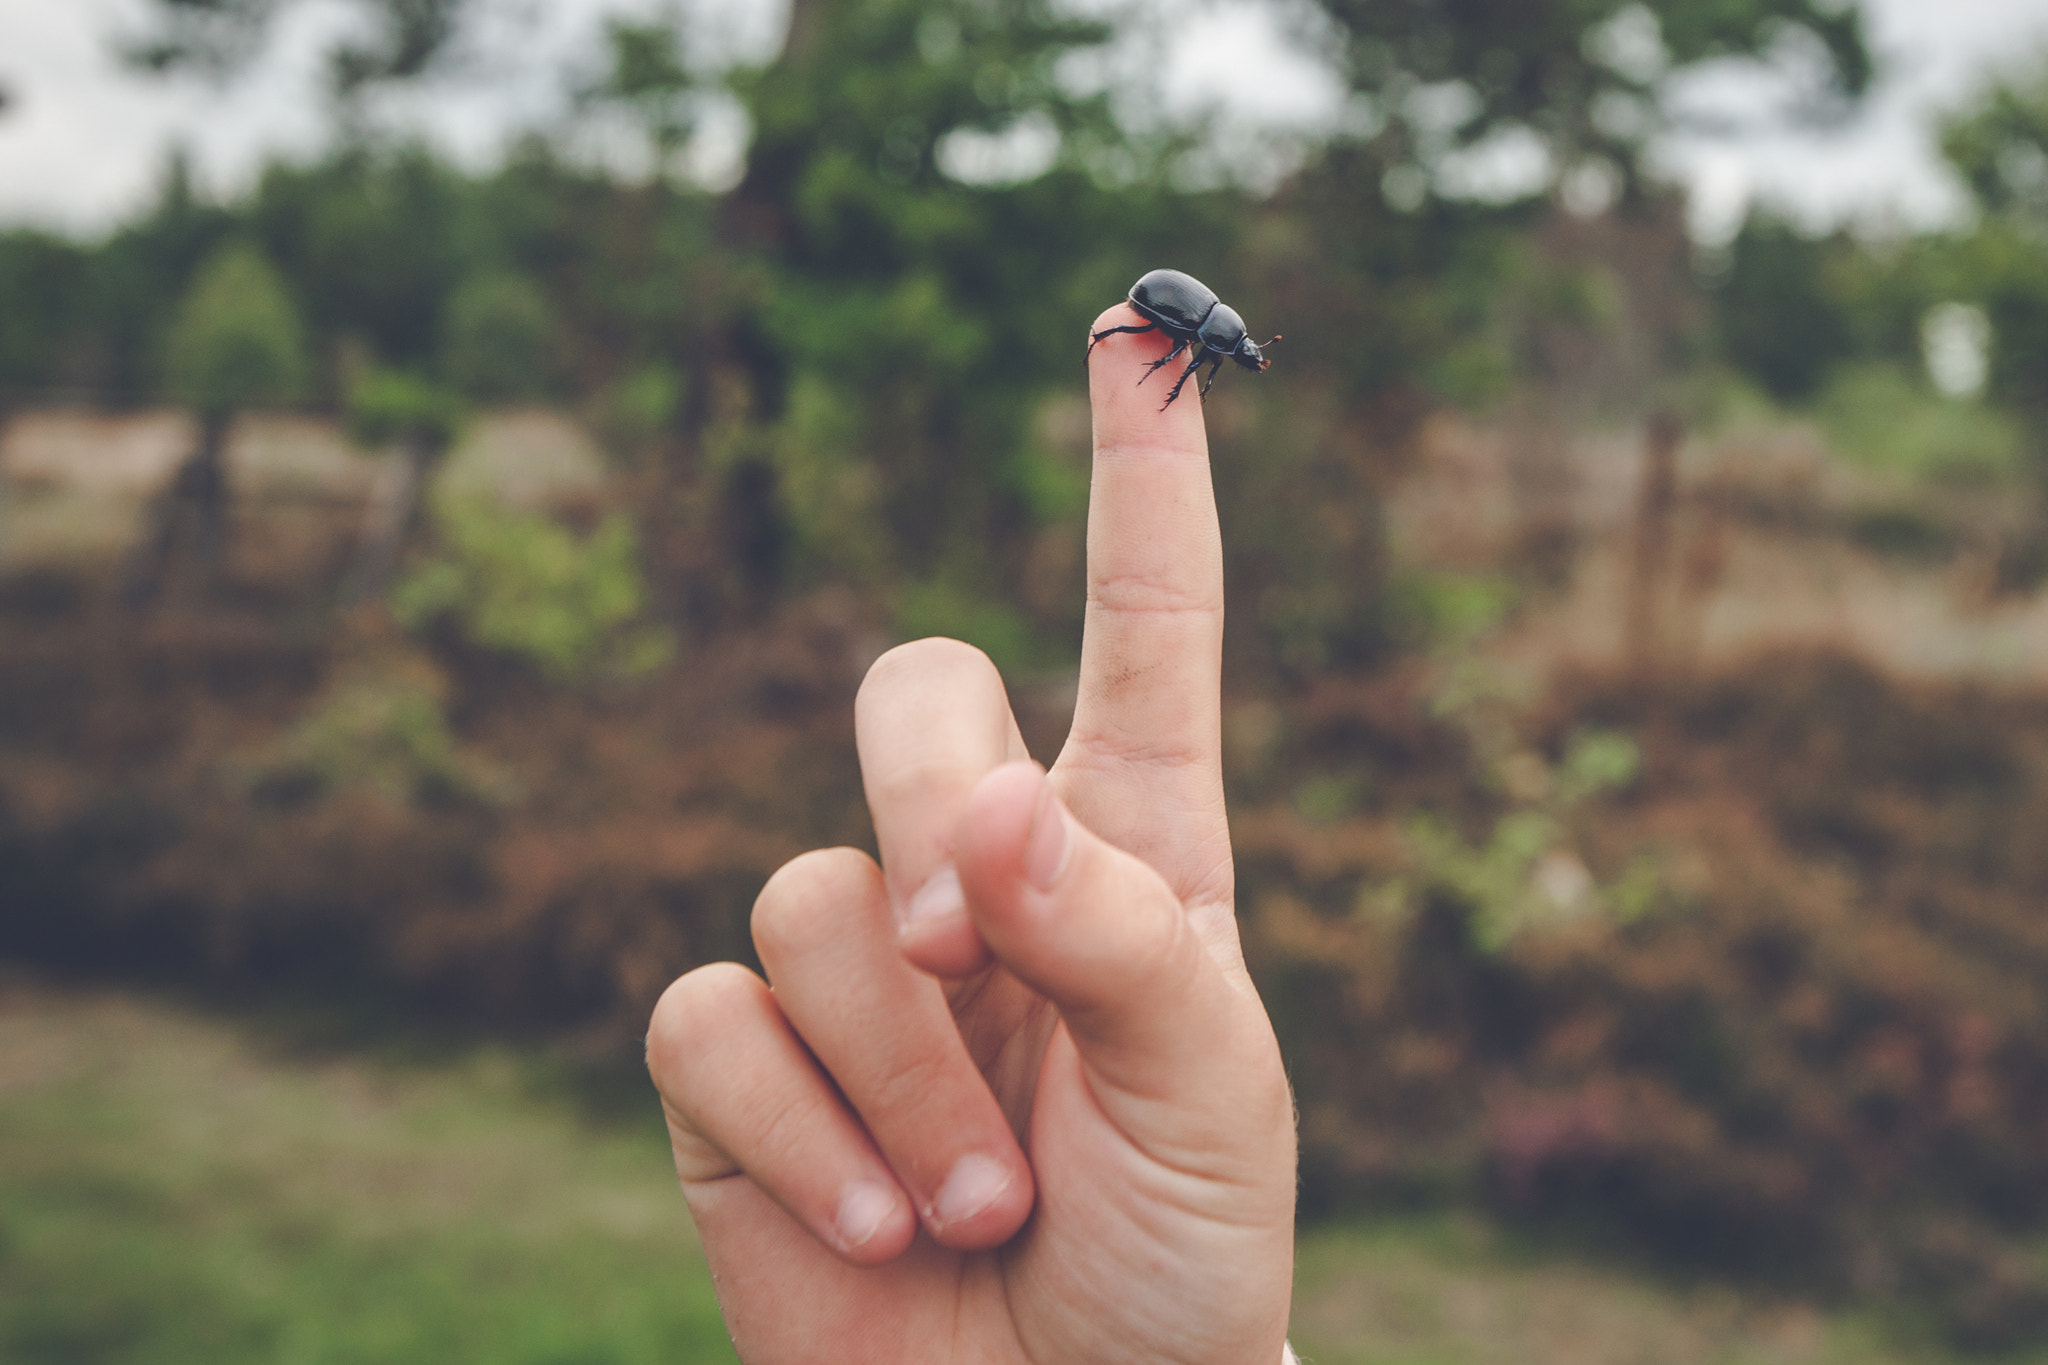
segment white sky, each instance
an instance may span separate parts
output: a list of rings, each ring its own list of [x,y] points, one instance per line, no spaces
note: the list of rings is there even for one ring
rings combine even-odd
[[[0,223],[33,223],[79,232],[101,231],[148,201],[172,144],[193,149],[203,183],[220,191],[245,185],[266,156],[310,153],[325,135],[316,55],[350,14],[344,0],[307,0],[291,9],[264,63],[223,91],[191,77],[156,81],[122,71],[112,52],[113,35],[137,30],[145,0],[0,0],[0,80],[15,102],[0,118]],[[1661,150],[1661,162],[1693,189],[1695,230],[1709,239],[1729,231],[1754,196],[1781,202],[1815,227],[1852,220],[1872,227],[1928,225],[1950,219],[1962,202],[1935,155],[1925,116],[1956,101],[1983,71],[2048,51],[2048,0],[1863,0],[1882,69],[1879,90],[1859,119],[1835,132],[1674,140]],[[563,65],[595,63],[595,20],[601,13],[655,9],[666,0],[530,0],[475,43],[466,68],[381,115],[420,128],[471,165],[489,161],[508,132],[561,110]],[[1331,114],[1337,86],[1310,58],[1290,51],[1263,7],[1223,0],[1206,6],[1173,3],[1158,36],[1178,88],[1221,100],[1237,128],[1310,126]],[[698,0],[704,47],[759,51],[773,40],[782,6],[777,0]],[[1707,73],[1682,94],[1689,107],[1735,110],[1754,105],[1758,87],[1736,72]],[[703,155],[708,176],[734,151],[735,130],[714,126]]]

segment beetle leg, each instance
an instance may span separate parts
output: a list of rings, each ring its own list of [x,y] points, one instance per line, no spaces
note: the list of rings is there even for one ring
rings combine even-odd
[[[1142,326],[1132,326],[1128,325],[1115,327],[1092,333],[1088,353],[1092,354],[1093,346],[1101,340],[1110,335],[1121,333],[1142,333],[1158,329],[1156,323],[1148,323]]]
[[[1173,349],[1162,358],[1150,364],[1138,382],[1140,386],[1157,370],[1175,360],[1190,343],[1186,339],[1176,343]]]
[[[1192,358],[1169,393],[1161,411],[1172,404],[1179,395],[1184,385],[1202,362],[1203,356],[1201,350],[1197,348]]]
[[[1225,357],[1218,356],[1212,364],[1211,368],[1201,385],[1199,391],[1204,398],[1213,384]]]

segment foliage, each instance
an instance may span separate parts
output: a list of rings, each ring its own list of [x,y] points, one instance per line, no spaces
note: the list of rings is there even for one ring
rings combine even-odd
[[[2048,1284],[2027,1248],[2048,1205],[2048,1180],[2030,1135],[2048,1103],[2033,1057],[2046,1056],[2034,848],[2048,773],[2014,741],[2043,723],[2039,699],[1899,688],[1842,659],[1788,655],[1718,680],[1653,687],[1615,680],[1534,703],[1492,736],[1458,723],[1432,732],[1389,703],[1397,684],[1327,688],[1278,761],[1281,769],[1322,762],[1341,739],[1352,754],[1386,754],[1368,797],[1343,819],[1305,828],[1239,803],[1236,830],[1252,959],[1273,1005],[1302,1105],[1306,1200],[1485,1198],[1520,1217],[1576,1227],[1603,1208],[1637,1244],[1784,1288],[1887,1285],[1896,1299],[1930,1308],[1957,1342],[1992,1349],[2037,1340]],[[1559,916],[1524,899],[1549,850],[1567,850],[1583,870],[1570,881],[1655,894],[1630,911]],[[1381,890],[1417,857],[1405,811],[1439,810],[1435,895],[1391,900]],[[1574,762],[1530,764],[1595,727],[1604,731]],[[1609,786],[1636,765],[1620,729],[1643,735],[1640,770],[1626,789]],[[1575,817],[1542,819],[1595,788]],[[1460,756],[1465,780],[1447,787],[1443,773]]]
[[[508,779],[458,744],[448,726],[446,711],[447,680],[426,660],[399,654],[375,657],[348,670],[316,699],[302,720],[284,736],[253,774],[256,784],[271,793],[326,794],[348,787],[361,787],[398,807],[449,800],[500,801],[509,795]]]
[[[1853,462],[1934,482],[1985,485],[2009,481],[2023,469],[2023,443],[2012,415],[1976,401],[1944,398],[1930,391],[1921,376],[1899,365],[1878,361],[1839,367],[1813,406],[1833,450]]]
[[[1730,247],[1725,273],[1716,281],[1716,314],[1721,352],[1732,366],[1756,379],[1767,392],[1783,402],[1810,399],[1821,389],[1831,370],[1857,349],[1848,301],[1843,298],[1840,263],[1858,249],[1845,233],[1818,240],[1765,213],[1752,214]]]
[[[666,174],[674,154],[686,144],[696,124],[696,79],[684,64],[681,55],[682,37],[675,22],[638,23],[614,17],[606,22],[606,35],[611,51],[610,69],[604,79],[583,93],[586,99],[622,106],[639,121],[655,151],[657,174]]]
[[[1518,595],[1517,585],[1501,575],[1410,572],[1396,576],[1387,586],[1385,607],[1390,631],[1403,645],[1420,649],[1443,648],[1454,650],[1469,648],[1475,640],[1501,624],[1511,613]]]
[[[1398,207],[1419,208],[1431,194],[1457,194],[1457,154],[1475,146],[1533,136],[1549,155],[1551,177],[1520,192],[1543,194],[1574,168],[1612,174],[1633,196],[1643,193],[1638,163],[1652,135],[1664,125],[1655,94],[1675,71],[1719,59],[1748,58],[1800,73],[1802,87],[1792,92],[1793,105],[1821,111],[1863,91],[1872,72],[1858,8],[1819,0],[1738,0],[1707,6],[1680,0],[1537,0],[1387,4],[1366,0],[1317,0],[1337,36],[1342,74],[1365,101],[1352,136],[1368,154],[1372,188]]]
[[[545,295],[533,281],[521,275],[508,273],[473,277],[455,290],[447,303],[441,369],[459,391],[475,399],[498,400],[539,397],[549,389],[555,368],[552,350],[558,331]]]
[[[1518,801],[1495,820],[1485,840],[1471,844],[1451,825],[1426,813],[1411,817],[1405,831],[1414,867],[1407,878],[1369,893],[1373,903],[1381,912],[1414,913],[1420,898],[1438,894],[1453,899],[1467,914],[1472,943],[1483,952],[1498,954],[1521,934],[1604,914],[1625,924],[1648,912],[1659,896],[1655,862],[1637,859],[1612,886],[1600,887],[1573,846],[1572,825],[1585,805],[1600,794],[1625,788],[1639,774],[1640,750],[1628,735],[1588,729],[1572,736],[1561,760],[1554,767],[1526,749],[1504,759],[1505,777]]]
[[[1942,131],[1942,149],[1948,161],[1963,177],[1980,205],[1990,214],[2048,227],[2048,64],[2037,64],[2035,69],[1990,85],[1964,110],[1948,119]]]
[[[631,520],[615,513],[584,538],[544,516],[503,509],[483,499],[443,499],[434,507],[435,522],[444,543],[441,552],[420,565],[392,592],[392,609],[402,622],[416,629],[447,615],[472,643],[528,661],[557,682],[576,682],[603,671],[632,677],[665,663],[673,644],[662,630],[644,625],[645,589],[639,568],[637,539]]]
[[[459,402],[447,391],[413,374],[377,369],[361,377],[350,391],[347,418],[350,438],[362,446],[375,449],[397,442],[416,442],[426,449],[438,452],[453,444],[463,416]]]
[[[0,393],[46,385],[62,377],[81,332],[76,304],[86,291],[92,254],[79,245],[36,230],[14,230],[0,234],[0,336]]]
[[[359,24],[347,26],[326,55],[334,91],[351,97],[373,83],[417,77],[436,58],[454,34],[461,10],[474,7],[463,0],[358,0]],[[157,0],[154,26],[124,41],[126,58],[142,69],[160,72],[194,67],[220,78],[238,69],[262,48],[277,13],[291,0]]]
[[[169,340],[169,380],[172,393],[183,403],[205,414],[219,414],[299,396],[307,379],[302,328],[278,274],[260,252],[243,245],[231,245],[215,256],[200,274],[174,322]]]

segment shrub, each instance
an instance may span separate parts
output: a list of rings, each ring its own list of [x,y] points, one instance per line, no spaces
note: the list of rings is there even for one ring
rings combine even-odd
[[[548,392],[554,377],[553,346],[557,329],[547,299],[535,282],[516,273],[478,275],[461,285],[448,301],[444,325],[442,367],[449,381],[470,397],[489,400],[531,398]]]
[[[528,661],[557,682],[575,682],[600,672],[631,676],[661,665],[673,649],[668,634],[640,623],[646,599],[632,520],[621,513],[608,516],[589,537],[582,537],[544,516],[507,510],[483,500],[443,499],[434,510],[443,548],[396,587],[390,603],[397,618],[413,629],[445,616],[474,644]]]

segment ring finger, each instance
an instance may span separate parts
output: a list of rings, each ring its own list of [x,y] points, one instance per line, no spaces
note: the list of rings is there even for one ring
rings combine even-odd
[[[941,1244],[964,1250],[998,1245],[1022,1226],[1035,1198],[1030,1168],[989,1085],[969,1055],[939,982],[907,963],[897,945],[879,868],[858,851],[841,849],[801,857],[778,873],[756,902],[754,940],[782,1011],[837,1084],[913,1200],[928,1230]]]
[[[902,1253],[916,1232],[916,1217],[890,1169],[780,1010],[764,982],[738,965],[720,962],[681,977],[664,995],[651,1021],[648,1043],[649,1070],[663,1098],[679,1177],[688,1193],[740,1175],[751,1180],[822,1244],[856,1265],[878,1265]]]

